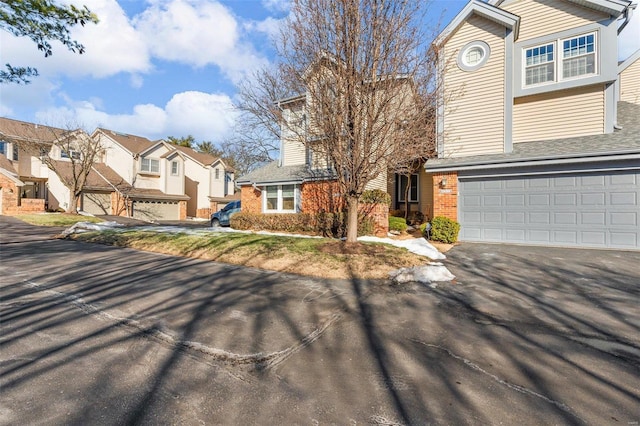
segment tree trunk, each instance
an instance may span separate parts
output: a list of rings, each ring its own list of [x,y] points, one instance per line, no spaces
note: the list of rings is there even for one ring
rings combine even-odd
[[[410,203],[409,202],[409,196],[411,188],[411,174],[407,175],[407,184],[405,188],[405,192],[404,197],[405,203],[404,201],[405,206],[404,211],[405,209],[405,220],[407,221],[409,218]]]
[[[353,243],[357,242],[358,230],[358,214],[359,200],[357,196],[348,195],[347,200],[347,206],[348,210],[347,219],[347,232],[346,243]]]
[[[76,196],[72,191],[70,195],[70,199],[69,208],[67,209],[67,213],[73,214],[77,214],[78,210],[78,207],[79,195]]]

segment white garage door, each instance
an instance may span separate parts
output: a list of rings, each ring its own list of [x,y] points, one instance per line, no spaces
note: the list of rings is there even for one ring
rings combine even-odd
[[[461,229],[460,239],[464,241],[488,241],[548,245],[605,248],[640,249],[640,171],[583,173],[491,178],[461,177],[459,181],[459,206]]]
[[[180,212],[179,203],[176,201],[134,201],[133,206],[133,217],[137,219],[150,221],[161,220],[179,220],[180,216]]]

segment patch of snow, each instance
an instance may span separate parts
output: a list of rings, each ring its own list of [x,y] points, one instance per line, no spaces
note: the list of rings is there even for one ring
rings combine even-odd
[[[432,245],[426,240],[422,238],[417,238],[402,240],[396,240],[389,238],[383,238],[371,236],[363,236],[358,238],[358,241],[375,242],[389,244],[398,247],[404,248],[411,252],[434,260],[445,259],[445,255],[441,253]]]
[[[431,284],[431,287],[436,287],[436,285],[430,283],[439,282],[444,282],[453,280],[455,277],[441,262],[434,262],[427,265],[410,267],[411,268],[402,268],[389,273],[390,279],[399,284],[410,282],[417,282],[427,284]]]
[[[75,233],[79,233],[93,231],[103,231],[109,229],[117,228],[123,226],[115,222],[102,222],[98,223],[86,222],[78,222],[62,232],[62,235],[67,236]]]

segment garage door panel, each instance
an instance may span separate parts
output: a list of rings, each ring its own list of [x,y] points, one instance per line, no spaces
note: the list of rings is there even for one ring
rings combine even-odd
[[[461,240],[476,241],[497,241],[551,245],[605,248],[639,248],[640,234],[640,172],[635,171],[600,171],[593,173],[582,173],[500,178],[476,178],[460,176],[459,181],[461,232]]]
[[[180,211],[178,202],[162,201],[134,201],[133,212],[133,218],[150,221],[163,220],[178,220],[179,218]]]

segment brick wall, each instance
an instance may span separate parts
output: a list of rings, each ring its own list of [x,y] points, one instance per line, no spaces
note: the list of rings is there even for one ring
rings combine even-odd
[[[433,173],[433,216],[444,216],[450,219],[457,221],[458,193],[458,185],[457,172],[449,172],[445,173]],[[442,186],[441,182],[446,179],[446,184]]]
[[[114,190],[111,194],[111,214],[118,216],[128,217],[129,210],[129,204],[127,199],[119,193]]]
[[[185,200],[181,200],[183,201],[179,201],[179,220],[186,220],[187,216],[187,201]]]
[[[385,204],[360,204],[360,213],[372,218],[374,227],[374,235],[378,237],[387,237],[389,230],[389,207]]]
[[[327,212],[336,212],[342,210],[344,203],[337,183],[333,181],[320,181],[316,182],[310,182],[302,184],[301,189],[301,200],[302,202],[301,209],[303,213],[310,213],[322,211]]]
[[[2,210],[0,214],[10,214],[9,210],[17,207],[18,201],[19,188],[17,186],[14,182],[2,174],[0,174],[0,187],[2,187],[2,198],[1,202]]]
[[[213,206],[212,208],[201,208],[196,210],[196,217],[202,219],[209,219],[211,216],[212,211],[218,211],[217,210],[217,202],[211,202],[211,205],[215,205],[215,210],[213,210]]]
[[[241,209],[243,212],[254,213],[262,213],[262,198],[261,191],[255,189],[251,186],[243,186],[241,189]]]

